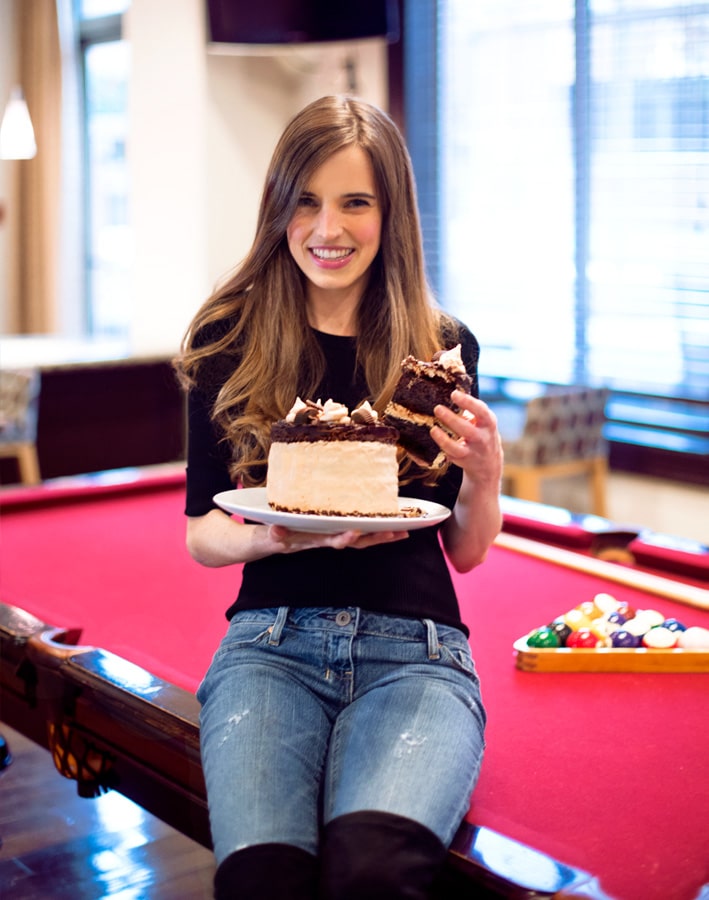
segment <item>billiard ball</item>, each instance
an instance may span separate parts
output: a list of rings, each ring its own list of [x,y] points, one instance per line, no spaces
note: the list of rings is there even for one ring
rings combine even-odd
[[[583,649],[591,649],[602,645],[603,640],[595,634],[588,628],[582,628],[573,632],[567,639],[566,645],[567,647]]]
[[[640,646],[641,637],[633,634],[629,631],[625,629],[621,629],[612,633],[611,638],[612,647],[620,649],[634,649]]]
[[[633,618],[626,621],[622,627],[626,631],[640,638],[650,629],[650,625],[641,619]]]
[[[587,628],[590,626],[591,620],[586,614],[579,609],[573,609],[562,616],[563,622],[569,626],[572,631],[577,631],[582,628]]]
[[[546,647],[551,648],[556,648],[560,646],[560,640],[557,634],[548,626],[544,626],[533,630],[527,637],[527,645],[531,647],[542,648]]]
[[[559,646],[565,646],[568,636],[573,633],[571,628],[562,620],[554,620],[549,627],[557,636],[559,641]]]
[[[634,622],[640,622],[647,627],[646,631],[653,627],[661,625],[665,621],[665,616],[659,611],[652,609],[643,609],[636,611]]]
[[[672,631],[678,632],[686,630],[686,626],[675,618],[668,618],[663,623],[663,627],[664,627]]]
[[[630,606],[627,602],[623,601],[619,603],[616,611],[620,613],[625,617],[626,621],[630,619],[634,618],[635,614],[634,608]]]
[[[607,619],[608,622],[619,627],[623,625],[626,621],[626,617],[621,613],[617,611],[613,611],[608,614]]]
[[[575,608],[583,613],[589,620],[593,620],[599,617],[603,614],[603,610],[599,607],[598,607],[594,601],[584,601]]]
[[[678,641],[678,646],[684,649],[704,649],[709,650],[709,629],[698,626],[691,626],[679,634]]]
[[[678,634],[662,626],[654,626],[642,638],[642,645],[651,649],[670,649],[676,646],[678,639]]]
[[[603,613],[609,613],[617,610],[620,605],[619,601],[609,593],[603,592],[596,594],[593,600],[594,605]]]
[[[621,623],[615,621],[611,621],[609,617],[605,614],[601,618],[594,620],[591,627],[601,633],[604,637],[608,637],[613,632],[622,627]]]
[[[611,643],[608,632],[604,629],[603,625],[598,620],[594,620],[590,627],[589,631],[599,639],[599,646],[611,646]]]

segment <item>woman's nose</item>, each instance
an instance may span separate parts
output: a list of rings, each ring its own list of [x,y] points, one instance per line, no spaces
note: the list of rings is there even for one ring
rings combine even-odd
[[[341,217],[339,209],[333,206],[323,205],[320,210],[317,218],[316,229],[319,236],[330,239],[340,234],[342,227]]]

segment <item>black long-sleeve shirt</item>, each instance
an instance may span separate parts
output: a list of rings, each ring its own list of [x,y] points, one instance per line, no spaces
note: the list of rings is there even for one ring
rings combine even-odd
[[[361,550],[321,548],[290,554],[276,554],[244,564],[241,587],[236,600],[227,611],[228,619],[239,609],[280,607],[359,607],[379,613],[418,618],[427,618],[468,631],[460,620],[456,595],[439,540],[439,525],[410,532],[407,539]],[[186,516],[202,516],[214,508],[213,495],[234,488],[228,471],[229,451],[215,430],[207,391],[191,390],[188,400],[188,443]],[[323,400],[331,398],[354,409],[369,393],[363,379],[356,371],[356,338],[331,335],[314,331],[327,361],[326,374],[317,392]],[[400,495],[430,501],[452,508],[456,501],[462,478],[460,467],[452,465],[433,487],[418,478],[401,486]],[[477,395],[478,344],[471,332],[461,324],[457,342],[461,343],[462,358],[473,381],[473,393]]]

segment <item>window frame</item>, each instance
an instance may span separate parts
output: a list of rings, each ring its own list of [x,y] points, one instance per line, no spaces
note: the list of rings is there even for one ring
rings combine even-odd
[[[82,293],[81,310],[84,332],[91,337],[97,336],[92,278],[92,194],[93,186],[90,171],[90,144],[87,99],[88,92],[87,53],[93,47],[100,44],[123,40],[123,13],[115,13],[84,18],[81,11],[81,0],[73,0],[73,12],[77,51],[77,65],[80,89],[79,96],[79,124],[82,172],[81,223]]]
[[[440,151],[437,92],[441,88],[437,79],[438,31],[442,0],[423,5],[414,0],[400,0],[401,47],[389,47],[390,106],[406,137],[410,150],[417,180],[428,275],[435,292],[440,286],[441,244],[440,211],[430,207],[430,198],[439,195]],[[607,412],[610,468],[690,483],[709,485],[709,399],[662,396],[619,389],[611,391]],[[590,118],[591,114],[590,17],[588,0],[575,0],[576,72],[573,100],[573,124],[576,141],[575,176],[576,272],[585,273],[589,256],[590,214]],[[575,279],[575,328],[574,381],[586,382],[588,283],[584,277]],[[505,377],[481,377],[481,394],[487,402],[508,401],[521,379],[512,386]],[[421,94],[415,73],[434,73],[435,91]],[[543,389],[545,385],[529,380],[523,390]]]

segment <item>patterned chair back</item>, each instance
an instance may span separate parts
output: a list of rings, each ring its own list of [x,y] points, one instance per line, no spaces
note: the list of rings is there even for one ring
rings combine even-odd
[[[526,407],[526,416],[522,434],[513,441],[505,442],[505,461],[510,464],[528,466],[545,466],[567,461],[607,456],[607,447],[603,435],[603,426],[606,419],[605,412],[609,391],[604,388],[571,387],[553,387],[545,394],[529,401]]]
[[[0,370],[0,444],[36,443],[40,379],[38,372],[33,370]]]

